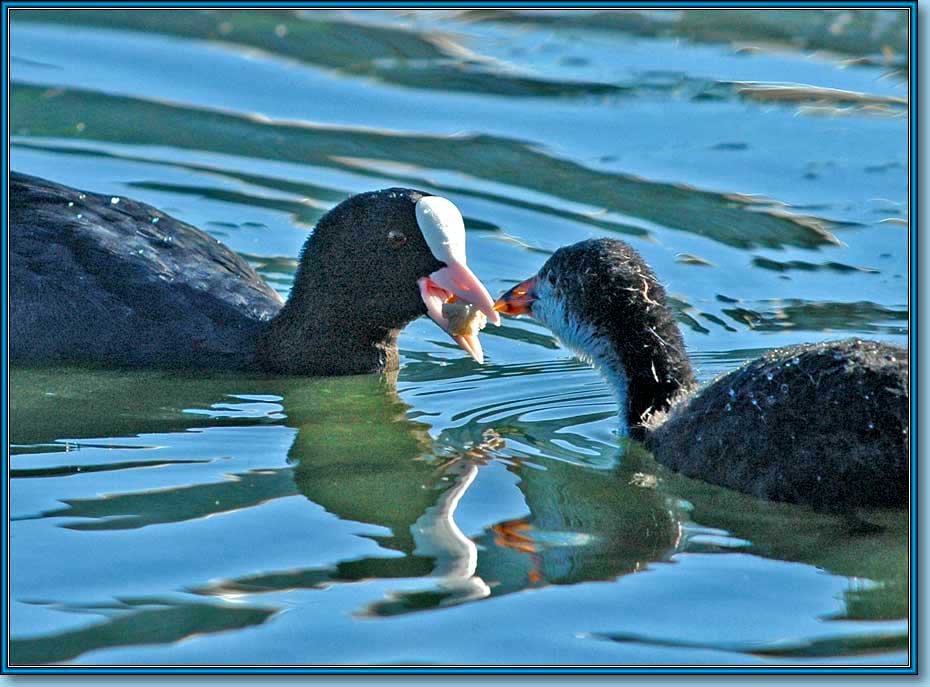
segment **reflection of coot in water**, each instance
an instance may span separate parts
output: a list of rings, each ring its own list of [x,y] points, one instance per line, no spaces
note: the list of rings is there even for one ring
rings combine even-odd
[[[289,420],[300,428],[289,455],[298,492],[340,519],[384,527],[383,534],[364,534],[386,548],[385,554],[343,561],[331,566],[274,572],[225,581],[199,591],[209,594],[237,591],[251,593],[296,588],[316,588],[368,579],[406,579],[403,590],[358,612],[381,615],[401,614],[516,592],[529,587],[611,579],[667,558],[678,540],[677,512],[657,489],[641,486],[632,449],[621,470],[602,470],[543,458],[545,468],[514,463],[501,452],[505,440],[488,430],[474,448],[455,457],[427,459],[436,448],[424,425],[404,418],[407,408],[389,384],[367,385],[356,394],[331,394],[325,407],[315,406],[321,392],[318,383],[314,389],[291,388],[285,401]],[[524,519],[497,523],[480,532],[461,531],[456,511],[482,470],[507,469],[521,477],[516,484],[529,511]],[[507,462],[491,464],[500,454]],[[334,392],[343,380],[332,380]]]
[[[343,518],[390,526],[393,536],[377,537],[381,544],[404,551],[404,558],[371,558],[338,564],[336,570],[305,572],[302,579],[313,586],[329,581],[350,581],[372,577],[434,577],[436,581],[425,589],[400,592],[367,608],[367,614],[394,615],[512,593],[531,587],[610,579],[639,570],[656,561],[665,560],[675,549],[679,536],[679,516],[676,505],[656,489],[649,475],[637,473],[635,450],[629,451],[620,470],[604,470],[552,460],[545,461],[545,467],[518,465],[507,467],[520,475],[519,488],[530,512],[525,517],[498,523],[478,534],[462,532],[455,520],[456,508],[481,470],[492,468],[481,455],[483,449],[492,455],[503,442],[492,437],[465,456],[444,464],[411,460],[407,466],[380,464],[377,458],[356,468],[357,454],[347,449],[345,466],[334,462],[319,463],[308,437],[297,473],[298,487],[308,498]],[[358,498],[374,484],[379,498],[360,505]],[[428,450],[428,445],[410,442],[412,453]],[[253,588],[257,580],[250,580],[247,588]]]
[[[611,579],[645,569],[650,564],[668,559],[679,544],[681,513],[676,502],[657,489],[654,476],[641,471],[642,462],[635,446],[630,446],[623,457],[622,467],[612,470],[600,470],[559,461],[546,461],[544,469],[522,468],[520,487],[530,512],[523,518],[496,525],[477,541],[488,550],[479,559],[478,572],[490,583],[500,583],[492,587],[496,593],[514,592],[527,585],[568,584]]]
[[[425,425],[405,419],[407,407],[389,383],[381,383],[347,399],[334,393],[326,408],[302,418],[297,438],[289,452],[289,460],[295,464],[294,476],[298,490],[309,499],[342,519],[384,526],[388,530],[377,540],[389,548],[411,551],[413,545],[409,529],[413,521],[436,501],[436,464],[419,459],[429,454],[432,443]],[[347,414],[340,423],[335,421],[343,405]],[[405,559],[390,559],[397,563]]]
[[[808,504],[824,510],[847,512],[859,507],[907,507],[909,493],[908,470],[909,388],[906,350],[878,342],[851,340],[798,346],[774,351],[721,378],[692,395],[694,378],[679,330],[661,284],[637,252],[621,241],[599,238],[564,247],[551,256],[535,276],[517,285],[499,299],[496,307],[510,314],[530,314],[548,326],[567,346],[593,362],[607,375],[620,400],[622,428],[645,441],[660,462],[687,475],[763,498]]]

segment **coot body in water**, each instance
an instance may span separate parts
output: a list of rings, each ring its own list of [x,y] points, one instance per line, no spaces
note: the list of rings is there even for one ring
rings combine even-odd
[[[328,375],[376,372],[397,365],[396,336],[408,322],[427,312],[447,332],[450,324],[441,313],[441,304],[453,296],[482,310],[495,322],[499,321],[485,288],[465,264],[465,229],[460,213],[449,200],[411,189],[395,188],[355,195],[322,217],[304,247],[291,295],[286,304],[245,260],[212,237],[149,206],[126,198],[90,193],[15,172],[10,177],[10,343],[13,362],[74,362],[141,367],[251,368],[293,374]],[[452,336],[478,360],[482,355],[476,334]]]
[[[550,328],[565,345],[603,371],[619,397],[622,430],[645,442],[660,462],[686,475],[763,498],[807,504],[819,509],[849,513],[859,506],[906,507],[908,502],[909,387],[907,350],[885,343],[853,339],[777,349],[697,390],[680,331],[667,304],[664,289],[642,257],[626,243],[610,239],[594,239],[562,248],[552,255],[535,276],[512,288],[497,301],[497,309],[510,315],[529,314]]]

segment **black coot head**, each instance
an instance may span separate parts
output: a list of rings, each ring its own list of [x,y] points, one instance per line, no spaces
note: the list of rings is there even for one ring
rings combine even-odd
[[[304,280],[313,283],[315,291],[329,294],[328,302],[352,311],[345,316],[369,329],[399,329],[419,315],[427,314],[447,332],[450,326],[441,313],[441,303],[452,298],[474,304],[494,321],[500,321],[488,292],[466,265],[464,223],[458,208],[445,198],[406,188],[391,188],[355,195],[335,207],[320,220],[305,250],[295,287],[296,296]],[[481,358],[476,336],[465,340],[455,339],[475,357]]]
[[[612,239],[592,239],[561,248],[552,255],[534,276],[519,284],[501,297],[497,303],[498,310],[510,314],[531,314],[558,334],[567,335],[572,327],[593,327],[603,333],[618,335],[624,330],[629,330],[654,306],[665,308],[665,292],[650,268],[636,251],[626,243]]]
[[[655,305],[665,306],[665,293],[651,269],[634,249],[624,242],[610,239],[594,239],[563,247],[554,253],[539,272],[539,280],[543,291],[551,290],[564,304],[567,313],[581,321],[603,328],[612,329],[629,327],[631,320],[640,317],[644,311]]]
[[[379,326],[401,327],[412,319],[427,312],[420,296],[417,281],[445,267],[430,250],[417,224],[415,210],[417,202],[428,194],[410,189],[394,188],[355,195],[339,204],[321,219],[307,248],[316,258],[314,268],[324,275],[327,289],[349,295],[355,319],[376,321]]]
[[[561,248],[550,257],[537,274],[514,287],[498,299],[495,308],[507,314],[529,314],[550,328],[563,343],[585,357],[621,367],[628,384],[626,411],[630,425],[638,424],[645,413],[665,408],[673,394],[694,380],[680,331],[667,304],[665,291],[650,268],[636,251],[624,242],[612,239],[592,239]]]

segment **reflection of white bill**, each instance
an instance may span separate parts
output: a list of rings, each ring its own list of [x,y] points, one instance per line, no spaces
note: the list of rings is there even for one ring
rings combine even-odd
[[[445,578],[440,586],[453,594],[443,600],[442,605],[456,604],[489,596],[492,591],[482,578],[476,575],[478,552],[476,544],[463,533],[454,520],[455,511],[463,495],[475,480],[479,467],[474,463],[465,463],[461,473],[456,476],[453,487],[444,492],[437,503],[427,509],[411,528],[416,547],[413,554],[436,559],[431,576]]]

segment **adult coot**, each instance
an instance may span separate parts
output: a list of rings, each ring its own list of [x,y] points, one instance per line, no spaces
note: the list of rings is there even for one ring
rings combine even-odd
[[[330,375],[375,372],[397,365],[397,334],[408,322],[426,312],[444,330],[451,331],[442,304],[456,299],[483,312],[495,323],[500,323],[487,290],[466,265],[464,224],[460,213],[449,200],[412,189],[394,188],[351,196],[322,217],[304,247],[291,294],[286,304],[244,259],[207,234],[142,203],[130,199],[79,191],[53,182],[13,172],[10,178],[10,343],[13,362],[77,362],[144,367],[252,368],[291,374]],[[452,337],[480,363],[482,355],[476,332],[451,330]]]

